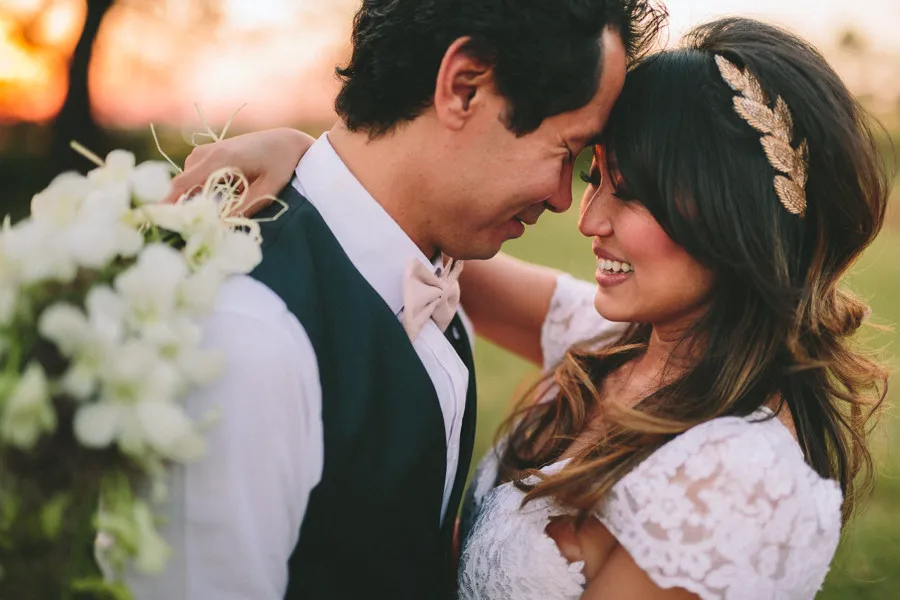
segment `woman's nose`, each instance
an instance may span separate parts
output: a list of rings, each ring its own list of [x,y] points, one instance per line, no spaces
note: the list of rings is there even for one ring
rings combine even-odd
[[[609,201],[601,191],[591,187],[587,189],[582,200],[580,216],[578,226],[580,232],[587,237],[603,237],[611,235],[613,231],[612,223],[609,212]]]

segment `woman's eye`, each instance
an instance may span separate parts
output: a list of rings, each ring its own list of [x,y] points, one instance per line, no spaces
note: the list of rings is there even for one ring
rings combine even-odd
[[[634,197],[627,193],[618,189],[614,189],[611,194],[614,197],[623,202],[631,202],[636,200]]]
[[[631,193],[622,188],[616,188],[612,191],[611,195],[620,201],[624,203],[630,203],[639,202],[639,200]]]
[[[599,170],[592,169],[589,174],[582,170],[579,175],[581,180],[590,185],[594,187],[600,187],[601,183],[601,178]]]

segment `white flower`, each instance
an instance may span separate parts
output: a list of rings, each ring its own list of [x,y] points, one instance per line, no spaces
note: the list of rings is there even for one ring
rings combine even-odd
[[[33,197],[31,204],[31,219],[45,221],[56,227],[63,227],[73,220],[80,210],[84,200],[93,189],[92,182],[80,174],[73,172],[67,172],[56,177],[47,188]]]
[[[149,204],[158,203],[168,195],[171,190],[171,177],[169,167],[166,163],[155,161],[148,161],[138,166],[131,175],[130,180],[134,197],[139,204]]]
[[[49,433],[55,430],[57,423],[56,415],[52,403],[47,379],[42,367],[32,362],[27,368],[18,384],[3,406],[2,423],[0,423],[0,433],[6,442],[23,450],[30,450],[44,433]]]
[[[91,181],[100,186],[115,184],[127,183],[136,165],[136,160],[134,154],[128,151],[116,149],[110,152],[107,156],[104,165],[93,170],[88,173],[88,177]]]
[[[155,323],[143,329],[141,333],[141,339],[153,345],[161,358],[177,368],[186,384],[207,385],[216,379],[221,373],[224,366],[224,355],[217,351],[201,349],[202,331],[199,325],[186,316],[179,316],[167,321]],[[179,395],[187,390],[178,390]]]
[[[135,158],[132,153],[122,150],[114,150],[108,154],[104,166],[96,168],[88,173],[88,178],[97,188],[102,189],[108,197],[120,203],[131,205],[131,192],[130,179],[135,167]]]
[[[114,356],[109,357],[102,367],[101,374],[102,388],[99,401],[129,405],[135,405],[145,400],[156,401],[169,401],[174,397],[177,390],[183,386],[176,369],[166,362],[161,360],[153,346],[141,340],[129,339],[118,348]]]
[[[262,252],[259,244],[244,232],[226,230],[219,232],[218,237],[199,240],[194,246],[195,238],[189,240],[185,250],[189,263],[201,265],[202,258],[206,258],[209,264],[226,274],[245,274],[253,270],[262,260]]]
[[[215,304],[219,289],[226,276],[217,268],[207,265],[194,273],[181,283],[178,292],[178,304],[180,309],[189,314],[198,317],[205,315],[212,310]]]
[[[170,459],[184,462],[198,458],[202,455],[205,447],[203,439],[195,430],[194,424],[190,420],[184,410],[173,402],[156,401],[148,400],[137,405],[136,409],[138,417],[149,445],[161,455]]]
[[[139,231],[126,225],[122,220],[113,218],[109,214],[95,213],[72,223],[67,229],[61,232],[71,257],[80,267],[96,270],[101,270],[113,261],[117,256],[131,257],[137,254],[143,244],[143,236]]]
[[[186,383],[175,365],[160,359],[152,345],[143,341],[129,340],[104,364],[100,377],[101,381],[98,401],[82,406],[75,416],[75,434],[81,443],[90,448],[105,448],[116,442],[122,451],[133,456],[143,456],[150,450],[165,458],[182,461],[198,457],[203,451],[203,441],[182,409],[173,400]]]
[[[70,357],[83,346],[90,333],[86,318],[80,310],[72,305],[65,303],[58,303],[46,309],[40,318],[38,328],[41,335],[46,339],[55,343],[63,355]]]
[[[109,231],[115,226],[115,222],[95,218],[74,223],[61,233],[73,260],[79,267],[96,270],[100,270],[110,263],[118,254],[115,236]]]
[[[76,173],[65,173],[57,177],[47,188],[32,199],[31,218],[17,225],[5,243],[6,262],[12,263],[25,284],[49,278],[68,283],[80,267],[102,269],[118,255],[129,257],[137,253],[143,244],[143,237],[132,217],[130,182],[134,157],[120,151],[110,154],[107,166],[95,170],[86,178]],[[158,168],[152,164],[135,172],[135,178],[144,195],[158,193]]]
[[[131,257],[138,253],[143,245],[144,239],[136,223],[132,223],[130,202],[119,197],[107,189],[100,189],[91,193],[86,197],[78,214],[63,231],[69,250],[75,259],[81,266],[94,269],[100,269],[113,260],[116,256]]]
[[[152,244],[145,247],[139,256],[135,265],[117,277],[114,284],[116,289],[128,307],[129,321],[136,328],[158,321],[167,319],[176,312],[179,287],[188,274],[188,268],[181,254],[172,248],[161,244]]]
[[[108,286],[95,286],[88,294],[85,300],[85,305],[89,319],[90,326],[96,337],[108,345],[118,344],[124,337],[125,306],[121,298]]]
[[[115,354],[124,337],[125,306],[115,293],[107,286],[97,286],[89,292],[85,302],[87,313],[69,304],[58,303],[45,310],[38,323],[38,330],[44,338],[56,344],[62,354],[70,359],[70,368],[61,380],[62,388],[77,399],[85,400],[95,391],[101,369],[110,356]]]
[[[50,280],[66,283],[71,282],[77,273],[77,265],[70,255],[64,239],[50,222],[27,219],[0,235],[0,253],[3,257],[5,279],[11,278],[27,284]]]
[[[183,462],[198,458],[204,452],[204,441],[182,409],[172,401],[145,399],[132,404],[113,401],[103,401],[83,406],[77,412],[75,422],[75,433],[81,443],[90,448],[107,448],[115,441],[123,451],[132,456],[140,457],[150,450],[165,458]]]
[[[129,206],[133,196],[138,204],[156,203],[163,199],[169,192],[171,188],[171,177],[168,164],[157,161],[148,161],[136,166],[136,160],[132,153],[121,150],[115,150],[108,155],[104,166],[91,171],[88,175],[90,181],[121,199],[127,199]]]
[[[102,184],[114,182],[126,181],[134,168],[136,164],[135,156],[130,152],[123,150],[114,150],[107,155],[104,166],[93,170],[87,175],[90,179]]]
[[[200,236],[210,236],[222,230],[226,225],[222,222],[218,203],[210,197],[198,194],[189,201],[176,204],[157,205],[145,206],[143,210],[153,224],[164,229],[178,233],[186,240],[191,237]]]
[[[192,270],[199,270],[209,265],[226,274],[248,273],[261,261],[262,256],[259,244],[245,232],[237,231],[221,217],[218,203],[209,196],[199,195],[187,202],[176,205],[160,205],[144,207],[145,213],[150,221],[157,226],[180,234],[186,243],[183,253]]]

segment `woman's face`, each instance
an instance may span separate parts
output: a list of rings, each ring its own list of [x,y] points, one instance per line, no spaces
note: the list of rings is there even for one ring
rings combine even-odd
[[[640,201],[629,197],[626,185],[617,174],[610,174],[604,150],[597,146],[591,168],[590,183],[582,200],[579,228],[583,235],[593,238],[593,249],[597,259],[596,279],[599,285],[594,306],[602,316],[611,321],[652,324],[657,331],[667,329],[679,332],[690,326],[706,309],[714,282],[713,272],[695,259],[671,239]]]

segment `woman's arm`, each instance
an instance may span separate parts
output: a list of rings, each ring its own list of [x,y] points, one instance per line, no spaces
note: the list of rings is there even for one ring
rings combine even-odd
[[[487,261],[467,261],[461,275],[462,303],[478,334],[514,353],[539,365],[543,362],[541,338],[542,328],[561,272],[542,266],[524,262],[501,253]]]
[[[299,161],[315,140],[305,133],[290,128],[278,128],[241,135],[213,143],[197,146],[186,159],[184,172],[172,180],[172,190],[165,201],[171,203],[203,186],[209,176],[218,169],[229,167],[240,169],[250,184],[246,200],[252,203],[259,198],[276,195],[290,180]],[[253,206],[250,216],[270,203],[264,202]]]
[[[580,600],[618,600],[628,598],[639,598],[643,600],[698,600],[698,596],[681,588],[675,588],[663,589],[656,585],[650,578],[635,562],[629,553],[619,545],[611,554],[596,577],[591,580]]]

